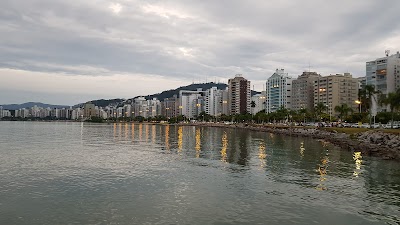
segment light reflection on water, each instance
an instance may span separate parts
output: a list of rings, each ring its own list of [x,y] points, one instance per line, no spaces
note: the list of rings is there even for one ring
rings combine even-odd
[[[339,150],[328,143],[307,138],[291,137],[236,129],[140,124],[106,124],[11,122],[0,122],[0,224],[196,224],[327,224],[400,224],[400,163],[381,160],[362,155],[358,152],[352,153]]]

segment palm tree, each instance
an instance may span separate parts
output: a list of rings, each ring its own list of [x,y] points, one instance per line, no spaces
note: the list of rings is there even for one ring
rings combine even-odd
[[[393,93],[389,93],[386,95],[380,95],[379,103],[382,105],[386,105],[389,106],[391,113],[391,128],[393,128],[393,124],[394,116],[395,111],[400,108],[400,89],[397,89],[397,91]]]
[[[252,117],[254,114],[254,109],[256,106],[256,105],[255,101],[251,101],[250,105],[251,107],[251,111]]]
[[[333,109],[340,114],[339,115],[340,119],[342,119],[342,120],[347,117],[348,113],[353,111],[354,110],[347,106],[347,104],[343,104],[339,106],[337,106]]]
[[[302,109],[298,110],[299,115],[302,115],[302,119],[305,124],[306,116],[308,114],[308,110],[305,108],[300,108]]]
[[[359,92],[359,97],[361,101],[362,107],[363,108],[366,110],[370,110],[370,109],[372,105],[372,100],[375,98],[374,95],[380,92],[378,91],[376,91],[374,85],[365,85]]]
[[[320,102],[321,103],[319,103],[314,107],[314,111],[315,115],[318,119],[320,119],[323,112],[327,110],[327,106],[324,104]]]
[[[276,114],[279,119],[279,120],[283,120],[287,119],[288,121],[289,117],[288,119],[289,115],[289,110],[283,106],[281,106],[276,112]]]
[[[370,123],[371,125],[372,117],[372,101],[373,99],[376,103],[377,102],[376,95],[380,93],[380,91],[375,90],[375,86],[373,85],[365,85],[359,92],[359,96],[361,100],[361,104],[364,104],[364,109],[368,109],[370,119]]]

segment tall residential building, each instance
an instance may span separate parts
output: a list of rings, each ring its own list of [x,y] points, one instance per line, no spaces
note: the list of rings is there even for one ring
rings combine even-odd
[[[228,87],[226,90],[222,90],[221,96],[222,94],[222,112],[220,112],[224,115],[229,115],[230,111],[228,110],[230,110],[229,99],[229,92]]]
[[[215,116],[220,116],[227,113],[227,110],[224,111],[224,104],[226,109],[227,109],[227,93],[229,93],[225,90],[220,90],[216,88],[218,87],[213,87],[205,91],[205,112],[210,115]],[[226,97],[225,102],[224,99],[224,94]]]
[[[179,100],[175,94],[173,97],[169,98],[165,98],[161,104],[161,114],[166,117],[168,118],[177,117],[175,116],[179,115]]]
[[[267,80],[266,87],[266,112],[269,113],[274,112],[281,107],[288,108],[286,109],[291,109],[291,102],[292,92],[291,94],[292,86],[292,78],[288,74],[284,72],[284,69],[276,69],[276,72]]]
[[[247,79],[243,78],[241,74],[237,74],[236,77],[228,80],[228,89],[229,93],[228,96],[229,114],[251,113],[250,101],[251,103],[251,96],[250,83]]]
[[[161,102],[156,98],[154,98],[150,100],[147,100],[149,108],[149,112],[148,116],[151,117],[155,117],[159,115],[161,115]]]
[[[8,110],[4,110],[0,105],[0,118],[7,117],[11,117],[11,112]]]
[[[380,91],[381,93],[386,94],[390,92],[394,92],[398,88],[400,88],[400,52],[397,52],[396,54],[376,59],[377,60],[370,61],[366,63],[366,85],[372,85],[376,86],[376,90]]]
[[[314,84],[315,80],[318,80],[321,76],[315,72],[303,72],[303,74],[299,76],[298,77],[298,78],[293,80],[292,83],[292,90],[291,109],[294,110],[306,109],[311,112],[314,108]]]
[[[365,76],[363,77],[358,77],[357,79],[359,83],[359,89],[362,89],[366,84],[366,77]]]
[[[347,104],[347,106],[351,107],[356,113],[358,109],[358,105],[354,102],[358,99],[358,88],[359,83],[357,78],[353,78],[350,73],[343,73],[345,74],[328,75],[330,76],[321,77],[314,82],[314,105],[315,107],[318,103],[322,103],[327,106],[327,111],[326,113],[332,116],[336,116],[340,113],[335,112],[334,108],[343,104]]]
[[[180,90],[179,93],[179,109],[180,113],[179,114],[184,116],[187,118],[194,118],[200,114],[201,112],[205,111],[205,104],[204,97],[206,92],[204,90],[203,92],[201,88],[194,91],[184,90]]]
[[[251,107],[251,114],[255,115],[256,114],[261,111],[265,109],[266,99],[266,93],[267,92],[263,91],[259,94],[253,95],[251,98],[251,102],[254,102],[254,107]]]
[[[89,102],[84,104],[84,115],[83,113],[84,118],[89,118],[94,117],[96,116],[96,112],[95,105],[91,102]]]
[[[149,109],[148,108],[147,101],[145,97],[141,96],[134,99],[132,105],[133,103],[133,109],[131,113],[133,117],[137,117],[139,116],[147,118],[147,113]]]

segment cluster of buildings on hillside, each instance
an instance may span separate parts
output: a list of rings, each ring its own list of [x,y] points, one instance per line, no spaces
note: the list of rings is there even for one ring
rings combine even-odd
[[[384,57],[366,63],[366,77],[355,78],[349,73],[322,76],[315,72],[304,72],[295,79],[282,69],[277,69],[273,75],[267,79],[265,90],[258,94],[251,96],[250,82],[241,75],[237,75],[233,78],[228,80],[228,86],[224,91],[215,87],[205,90],[200,89],[194,90],[180,90],[178,95],[164,99],[148,99],[141,97],[126,101],[123,105],[112,105],[105,107],[98,107],[91,103],[87,103],[81,108],[70,108],[56,109],[33,107],[29,109],[19,109],[13,113],[0,107],[0,118],[12,116],[25,118],[30,117],[67,119],[76,120],[95,116],[105,118],[136,117],[140,116],[144,118],[162,116],[169,118],[176,117],[181,115],[187,118],[195,118],[202,112],[215,116],[239,114],[248,112],[254,114],[262,110],[271,113],[282,107],[294,110],[306,109],[312,111],[317,104],[321,103],[327,106],[327,113],[333,116],[337,115],[333,108],[346,104],[355,111],[359,109],[358,92],[363,85],[372,85],[383,94],[393,92],[400,87],[400,52],[393,55],[388,54]],[[375,102],[375,110],[386,110],[378,107]]]

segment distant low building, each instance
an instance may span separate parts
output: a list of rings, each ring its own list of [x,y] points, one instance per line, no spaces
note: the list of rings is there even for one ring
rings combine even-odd
[[[251,102],[254,102],[254,107],[251,107],[251,113],[254,115],[261,111],[265,109],[266,99],[266,93],[267,92],[263,91],[259,94],[253,95],[251,98]]]

